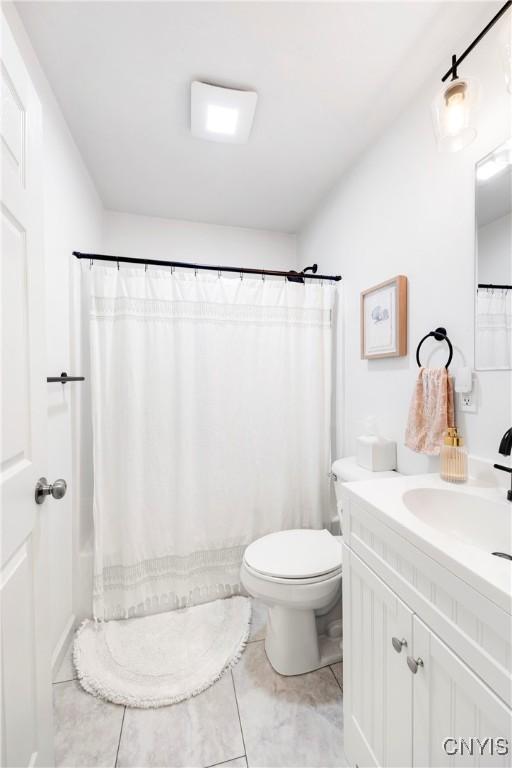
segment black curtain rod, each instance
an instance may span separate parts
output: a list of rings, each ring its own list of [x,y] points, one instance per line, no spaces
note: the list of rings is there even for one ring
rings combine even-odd
[[[490,289],[507,290],[512,290],[512,285],[500,284],[488,284],[478,283],[478,288]]]
[[[273,270],[250,268],[186,263],[175,261],[168,261],[106,255],[101,254],[83,253],[77,251],[73,251],[73,255],[79,259],[86,259],[92,262],[97,261],[104,261],[118,263],[131,263],[144,265],[167,266],[178,268],[192,269],[197,270],[207,270],[221,272],[228,272],[240,274],[249,274],[279,277],[285,277],[292,282],[304,282],[304,278],[321,280],[338,281],[342,279],[340,275],[332,276],[315,274],[317,270],[317,264],[307,267],[302,272]],[[312,274],[306,274],[309,270]]]
[[[442,78],[442,82],[444,82],[452,75],[453,79],[457,78],[457,68],[488,32],[501,17],[512,5],[512,0],[508,0],[474,40],[470,44],[462,54],[457,59],[454,55],[452,58],[452,65]]]

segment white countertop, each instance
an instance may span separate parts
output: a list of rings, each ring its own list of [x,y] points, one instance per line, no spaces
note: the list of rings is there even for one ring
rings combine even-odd
[[[503,541],[500,551],[512,553],[512,503],[508,502],[503,488],[492,487],[470,479],[467,484],[459,485],[445,482],[436,474],[411,476],[401,475],[391,479],[366,480],[347,483],[342,488],[342,493],[359,498],[370,505],[376,518],[393,529],[416,547],[460,578],[512,615],[512,561],[497,557],[477,547],[464,542],[452,535],[434,528],[422,521],[407,508],[402,497],[406,491],[418,488],[442,489],[479,497],[503,504],[504,511],[509,515],[508,540]],[[481,526],[485,527],[485,517],[483,513]]]

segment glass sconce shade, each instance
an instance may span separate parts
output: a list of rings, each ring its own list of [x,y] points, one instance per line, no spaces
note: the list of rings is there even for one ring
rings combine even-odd
[[[475,139],[477,132],[474,126],[475,112],[478,100],[478,86],[475,80],[461,79],[455,79],[445,84],[432,105],[434,126],[439,149],[443,151],[456,152],[467,146]]]

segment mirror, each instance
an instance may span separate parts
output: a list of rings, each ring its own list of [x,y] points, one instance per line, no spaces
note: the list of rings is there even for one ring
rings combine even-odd
[[[475,170],[476,271],[475,346],[475,368],[481,370],[505,370],[512,369],[512,160],[512,142],[508,141],[480,160]]]

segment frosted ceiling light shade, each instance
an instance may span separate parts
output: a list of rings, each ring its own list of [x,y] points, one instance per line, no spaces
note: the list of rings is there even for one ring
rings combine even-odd
[[[207,115],[206,130],[209,132],[222,134],[230,136],[235,134],[238,121],[239,112],[237,109],[218,106],[211,103],[207,109]]]
[[[475,139],[477,132],[474,126],[475,110],[478,100],[478,86],[475,80],[462,79],[458,78],[447,83],[442,89],[433,103],[433,119],[439,150],[455,152],[467,146]]]
[[[256,92],[231,89],[193,81],[191,85],[191,129],[192,135],[198,138],[219,142],[240,144],[247,142],[252,128],[258,95]]]

